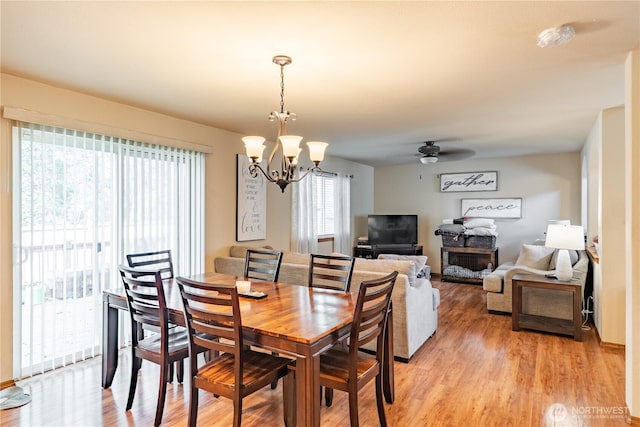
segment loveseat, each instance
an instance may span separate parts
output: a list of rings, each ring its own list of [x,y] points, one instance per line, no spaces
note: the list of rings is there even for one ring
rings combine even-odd
[[[421,270],[420,265],[424,265],[427,257],[421,257],[422,264],[415,257],[398,255],[394,256],[386,254],[385,257],[401,259],[371,259],[356,258],[350,292],[357,293],[361,282],[381,277],[395,270],[399,272],[392,295],[393,311],[393,321],[394,353],[397,360],[408,361],[412,356],[436,331],[438,318],[437,312],[440,301],[439,289],[433,288],[428,277],[420,277]],[[278,282],[307,286],[310,255],[284,251]],[[230,246],[229,256],[215,257],[214,264],[216,272],[242,276],[244,271],[245,256],[248,246]]]
[[[519,256],[515,263],[509,262],[501,265],[483,279],[483,288],[486,292],[487,306],[488,312],[512,313],[512,277],[517,274],[545,275],[554,273],[558,249],[549,248],[538,244],[530,245],[524,244],[521,249]],[[535,289],[523,288],[523,309],[524,313],[562,319],[573,319],[573,305],[571,293],[566,292],[559,292],[541,289]],[[584,250],[577,251],[569,250],[573,271],[573,278],[579,281],[584,292],[589,263],[587,255]]]

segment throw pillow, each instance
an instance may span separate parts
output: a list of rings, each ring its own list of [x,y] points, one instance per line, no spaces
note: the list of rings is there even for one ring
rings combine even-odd
[[[417,278],[421,278],[425,276],[424,268],[428,259],[427,256],[417,255],[409,255],[387,254],[379,254],[378,259],[404,260],[411,261],[414,265],[414,271]]]
[[[516,265],[522,265],[541,270],[548,270],[551,258],[555,249],[544,246],[524,244],[521,249],[519,256],[516,262]]]
[[[415,283],[416,276],[415,265],[413,262],[404,260],[395,260],[373,259],[356,258],[354,270],[373,272],[390,273],[395,270],[400,274],[404,274],[407,276],[409,284],[413,286]]]
[[[495,221],[494,219],[484,218],[472,218],[474,219],[464,220],[463,225],[467,228],[485,227],[486,228],[495,228]]]
[[[568,250],[569,255],[571,264],[572,266],[575,265],[579,258],[579,255],[577,251],[573,250]],[[555,250],[553,254],[549,263],[549,270],[555,270],[557,261],[558,250]]]
[[[260,247],[240,245],[232,245],[230,248],[229,252],[229,256],[231,257],[238,258],[246,258],[246,253],[248,249],[263,249],[272,250],[274,249],[270,246],[264,246]]]

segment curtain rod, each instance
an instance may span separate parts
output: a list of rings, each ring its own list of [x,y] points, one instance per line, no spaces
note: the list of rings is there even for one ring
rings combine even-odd
[[[331,177],[335,177],[339,176],[339,173],[330,171],[320,170],[317,170],[313,171],[313,174],[319,176]],[[345,174],[346,177],[349,178],[353,179],[355,175],[351,174]],[[305,169],[301,166],[300,165],[299,169],[302,173]]]

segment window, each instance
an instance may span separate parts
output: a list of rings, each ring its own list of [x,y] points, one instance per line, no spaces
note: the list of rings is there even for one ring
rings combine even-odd
[[[334,220],[335,216],[334,201],[334,180],[332,176],[313,175],[314,182],[313,189],[314,194],[313,198],[316,212],[317,232],[319,237],[326,236],[330,236],[334,234]]]
[[[172,249],[175,273],[184,275],[203,271],[203,184],[204,156],[200,153],[54,127],[25,124],[13,128],[14,158],[14,216],[14,323],[16,327],[14,369],[15,378],[21,378],[91,357],[101,353],[101,304],[102,290],[121,286],[117,266],[126,262],[126,253],[165,249]]]

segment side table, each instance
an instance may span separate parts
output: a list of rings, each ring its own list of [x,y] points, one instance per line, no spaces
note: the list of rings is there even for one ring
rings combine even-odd
[[[573,336],[576,341],[582,341],[582,288],[579,280],[563,281],[538,275],[516,274],[512,279],[513,292],[512,309],[512,331],[518,331],[522,328],[561,334]],[[526,314],[522,312],[523,300],[522,302],[523,287],[545,289],[562,292],[571,292],[573,299],[573,319],[571,320],[554,318],[536,315]]]

